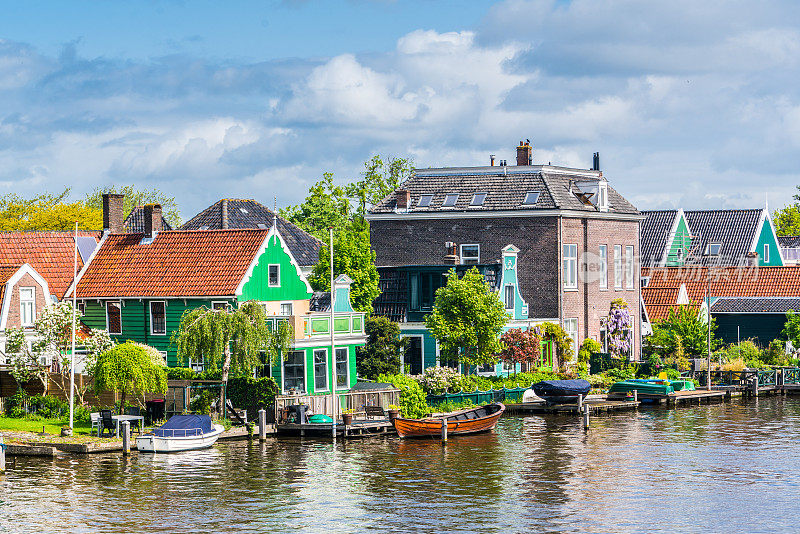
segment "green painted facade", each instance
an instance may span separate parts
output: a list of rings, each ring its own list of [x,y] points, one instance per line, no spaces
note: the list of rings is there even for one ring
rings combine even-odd
[[[692,243],[692,237],[689,230],[687,222],[682,212],[679,212],[679,217],[674,236],[672,241],[668,246],[666,266],[679,266],[683,264],[687,255],[691,249]]]
[[[238,302],[244,302],[252,300],[261,301],[285,301],[309,299],[312,295],[312,291],[296,263],[291,257],[288,249],[279,234],[275,233],[270,236],[266,245],[248,279],[242,288],[242,292],[238,297]],[[269,265],[279,265],[279,286],[269,286]]]
[[[761,228],[755,250],[758,254],[759,260],[759,266],[784,266],[780,253],[780,249],[774,229],[770,219],[765,217]],[[769,258],[765,258],[765,252],[768,253]],[[768,247],[768,252],[765,250],[765,246]]]

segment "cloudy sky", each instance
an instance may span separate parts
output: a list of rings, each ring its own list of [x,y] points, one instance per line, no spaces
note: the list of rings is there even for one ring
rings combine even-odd
[[[98,186],[129,183],[158,187],[176,196],[185,219],[222,196],[252,198],[281,205],[298,202],[325,170],[342,180],[354,178],[373,154],[411,157],[418,167],[486,165],[491,153],[512,161],[519,139],[532,139],[535,162],[589,168],[593,151],[599,151],[605,176],[640,209],[762,207],[768,194],[771,209],[788,203],[800,176],[800,4],[792,1],[602,0],[585,1],[379,0],[144,1],[30,1],[4,4],[0,24],[0,191],[28,194],[71,186],[76,197]]]

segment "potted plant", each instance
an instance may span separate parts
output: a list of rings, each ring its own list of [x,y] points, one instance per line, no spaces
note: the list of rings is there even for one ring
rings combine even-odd
[[[396,405],[389,405],[387,411],[389,418],[390,421],[392,421],[398,417],[400,412],[400,407]]]
[[[343,423],[346,427],[347,426],[351,425],[353,420],[353,415],[355,411],[354,409],[349,409],[342,412],[342,417]]]

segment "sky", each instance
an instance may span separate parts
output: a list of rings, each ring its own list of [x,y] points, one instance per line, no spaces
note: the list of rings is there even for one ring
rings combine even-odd
[[[70,187],[75,199],[98,187],[129,184],[160,189],[177,199],[184,220],[220,198],[254,198],[269,206],[297,204],[325,171],[342,183],[359,177],[366,160],[377,155],[411,158],[417,167],[487,165],[490,153],[513,162],[518,141],[531,139],[536,163],[589,168],[593,152],[600,152],[601,169],[614,187],[641,209],[704,209],[780,207],[791,202],[800,174],[800,4],[792,1],[530,0],[337,0],[185,1],[177,0],[0,2],[0,193],[31,195]]]

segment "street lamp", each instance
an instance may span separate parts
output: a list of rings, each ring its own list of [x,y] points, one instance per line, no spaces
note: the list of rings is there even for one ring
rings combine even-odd
[[[704,256],[707,258],[706,264],[707,276],[707,290],[706,294],[707,312],[707,390],[712,391],[711,378],[711,304],[710,300],[711,276],[711,258],[716,258],[718,264],[719,253],[719,249],[715,249],[715,253],[712,253],[711,243],[707,243]]]

